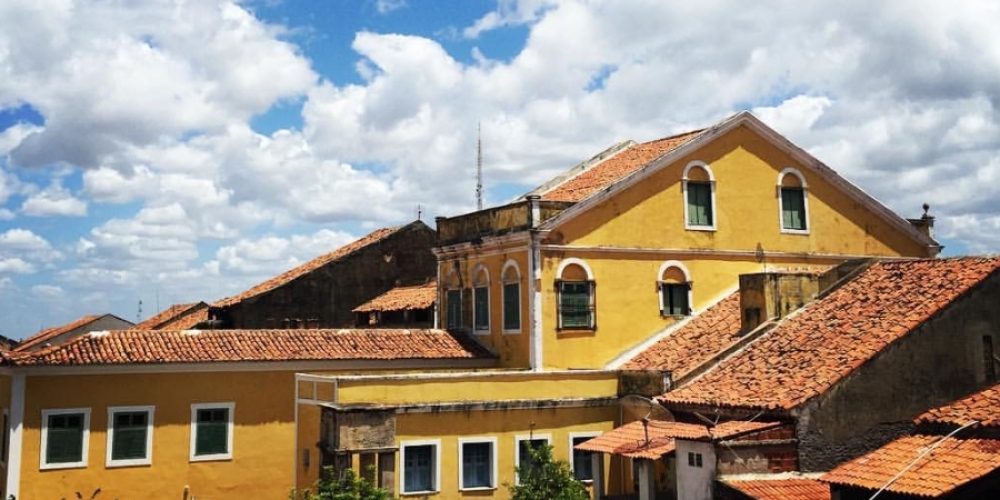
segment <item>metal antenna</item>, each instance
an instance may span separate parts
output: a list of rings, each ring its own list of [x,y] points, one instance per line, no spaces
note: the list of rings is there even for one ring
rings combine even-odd
[[[481,124],[477,121],[477,179],[476,192],[477,210],[483,210],[483,195],[482,172],[482,151],[481,128]]]
[[[142,301],[141,298],[138,302],[137,313],[136,317],[137,321],[137,323],[141,323],[142,309]]]

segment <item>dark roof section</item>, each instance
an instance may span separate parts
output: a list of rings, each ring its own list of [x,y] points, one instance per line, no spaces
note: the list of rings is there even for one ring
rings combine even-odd
[[[1000,258],[967,257],[961,258],[886,261],[877,262],[831,293],[806,306],[779,323],[775,328],[689,384],[659,398],[665,403],[775,410],[793,408],[823,393],[891,344],[915,329],[996,271],[1000,264]]]
[[[200,323],[208,319],[208,304],[204,302],[198,302],[194,303],[180,304],[173,305],[136,325],[135,329],[142,330],[155,330],[166,329],[183,330],[193,328]]]
[[[494,355],[474,340],[464,335],[435,329],[414,330],[400,329],[301,329],[295,330],[126,330],[107,332],[93,332],[64,343],[31,353],[9,353],[7,362],[15,366],[143,365],[180,363],[307,361],[356,360],[402,360],[429,359],[449,360],[493,359]]]

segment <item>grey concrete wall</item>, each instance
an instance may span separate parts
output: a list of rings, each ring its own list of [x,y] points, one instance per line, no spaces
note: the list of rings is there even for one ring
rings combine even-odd
[[[911,431],[913,419],[930,408],[937,407],[995,383],[987,377],[984,362],[983,336],[992,336],[994,352],[1000,342],[1000,308],[996,305],[1000,294],[1000,274],[994,274],[916,330],[888,347],[822,396],[810,401],[800,409],[797,430],[801,468],[805,471],[825,471],[844,461],[858,456]]]

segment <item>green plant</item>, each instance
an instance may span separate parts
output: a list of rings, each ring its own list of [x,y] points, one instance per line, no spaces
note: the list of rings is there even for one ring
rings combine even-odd
[[[565,461],[557,461],[552,458],[552,445],[545,444],[537,446],[528,447],[529,458],[528,465],[514,468],[519,480],[517,485],[506,485],[511,492],[511,500],[589,500],[590,496],[582,482],[574,478],[569,464]]]
[[[365,478],[357,475],[353,470],[347,469],[339,474],[330,467],[324,469],[320,479],[314,486],[314,490],[293,490],[289,496],[290,500],[392,500],[391,494],[386,490],[378,487]],[[375,468],[371,468],[372,473]]]

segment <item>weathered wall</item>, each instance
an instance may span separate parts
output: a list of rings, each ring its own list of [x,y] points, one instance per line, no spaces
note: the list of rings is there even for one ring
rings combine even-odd
[[[825,394],[809,402],[802,408],[797,431],[801,466],[804,471],[824,471],[839,463],[867,452],[911,430],[913,419],[928,409],[942,405],[993,384],[996,380],[987,380],[984,367],[983,335],[993,338],[994,356],[1000,339],[1000,310],[996,305],[996,297],[1000,295],[1000,275],[994,274],[938,315],[916,330],[887,348]]]
[[[137,499],[142,498],[184,498],[185,486],[189,497],[212,499],[286,498],[295,480],[294,372],[219,372],[215,373],[33,376],[27,377],[25,406],[20,499],[71,498],[78,492],[87,497],[97,488],[102,488],[101,498]],[[90,434],[86,468],[40,470],[41,417],[42,409],[90,408]],[[152,465],[106,468],[108,406],[154,405]],[[233,458],[229,460],[190,462],[191,403],[234,402]]]
[[[244,300],[225,309],[222,318],[230,328],[247,329],[287,328],[285,319],[298,320],[298,327],[338,328],[352,326],[356,320],[352,309],[396,286],[424,283],[435,275],[436,259],[431,250],[435,243],[436,233],[418,220],[383,239],[268,292]]]
[[[714,482],[716,475],[716,457],[713,444],[704,442],[700,442],[678,439],[676,443],[677,493],[677,500],[712,500]],[[689,454],[701,455],[702,465],[689,465]]]

